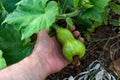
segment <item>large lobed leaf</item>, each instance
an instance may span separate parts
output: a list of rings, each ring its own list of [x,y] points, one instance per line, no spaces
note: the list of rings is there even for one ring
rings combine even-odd
[[[29,43],[25,44],[25,41],[21,41],[21,34],[16,30],[12,27],[10,26],[3,26],[5,27],[0,26],[0,49],[5,53],[3,55],[8,65],[15,63],[21,60],[27,56],[30,55],[33,47],[33,45],[27,44]]]
[[[95,5],[93,7],[86,10],[85,11],[82,16],[82,18],[86,18],[91,19],[97,21],[101,21],[102,20],[101,13],[104,12],[105,8],[108,4],[109,0],[90,0],[92,5]]]
[[[24,39],[29,38],[32,34],[37,33],[38,33],[38,31],[42,29],[49,30],[49,27],[55,22],[56,16],[57,14],[58,16],[58,7],[56,2],[54,1],[50,1],[47,3],[48,0],[30,0],[32,1],[28,0],[21,0],[21,1],[17,3],[17,7],[15,11],[14,9],[14,12],[8,15],[4,22],[4,23],[7,22],[9,24],[15,24],[17,29],[20,30],[21,30],[22,34],[22,39]]]

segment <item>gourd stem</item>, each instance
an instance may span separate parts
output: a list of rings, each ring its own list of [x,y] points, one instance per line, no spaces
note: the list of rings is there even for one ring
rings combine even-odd
[[[78,55],[74,55],[76,56],[73,56],[73,64],[76,66],[80,66],[79,56]]]
[[[56,30],[60,29],[60,28],[57,24],[53,24],[53,26],[52,27]]]

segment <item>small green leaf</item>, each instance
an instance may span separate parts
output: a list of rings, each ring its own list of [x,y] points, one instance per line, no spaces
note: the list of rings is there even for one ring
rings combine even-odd
[[[74,24],[72,20],[72,18],[68,17],[66,19],[67,24],[72,27],[73,25],[74,27]]]
[[[120,20],[111,19],[110,21],[110,25],[111,24],[114,26],[119,26],[120,28]]]
[[[58,16],[58,10],[57,3],[54,1],[50,1],[47,3],[48,0],[30,0],[32,1],[26,0],[21,0],[21,1],[17,3],[17,7],[15,11],[14,9],[14,12],[8,15],[4,22],[4,23],[7,22],[9,24],[15,24],[17,29],[20,30],[21,30],[22,34],[22,39],[24,39],[29,38],[32,34],[37,33],[42,29],[49,30],[50,26],[55,22],[56,16],[57,14]]]
[[[82,9],[86,9],[91,8],[95,5],[92,5],[90,0],[80,0],[79,5]]]
[[[110,5],[112,9],[112,11],[116,13],[116,14],[120,14],[120,5],[117,4],[113,2],[111,2]]]

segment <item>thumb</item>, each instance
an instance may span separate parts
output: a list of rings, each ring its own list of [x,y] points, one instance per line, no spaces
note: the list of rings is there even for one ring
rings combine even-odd
[[[35,43],[40,44],[48,43],[50,39],[50,38],[47,31],[46,30],[42,30],[38,33],[37,38],[37,42]]]
[[[49,37],[48,32],[45,30],[40,30],[40,32],[38,34],[37,38],[40,39],[44,38]]]

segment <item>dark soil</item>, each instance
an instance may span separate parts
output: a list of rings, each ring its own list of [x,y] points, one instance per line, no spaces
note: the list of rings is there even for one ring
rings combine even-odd
[[[120,53],[120,33],[118,36],[118,31],[119,31],[118,27],[114,27],[110,25],[108,26],[102,26],[96,29],[97,30],[93,33],[89,33],[91,36],[91,40],[89,42],[85,42],[86,46],[87,46],[87,50],[86,54],[83,59],[80,60],[81,64],[80,66],[75,66],[72,64],[70,64],[59,72],[54,74],[49,75],[47,79],[45,80],[62,80],[67,77],[67,78],[72,75],[72,76],[76,76],[79,73],[83,71],[87,68],[90,63],[97,59],[101,60],[102,62],[103,60],[104,67],[108,68],[110,64],[113,60],[118,59],[120,56],[120,54],[117,53]],[[116,52],[113,52],[113,50],[115,51],[116,49]],[[113,53],[114,53],[114,55],[110,54]]]

